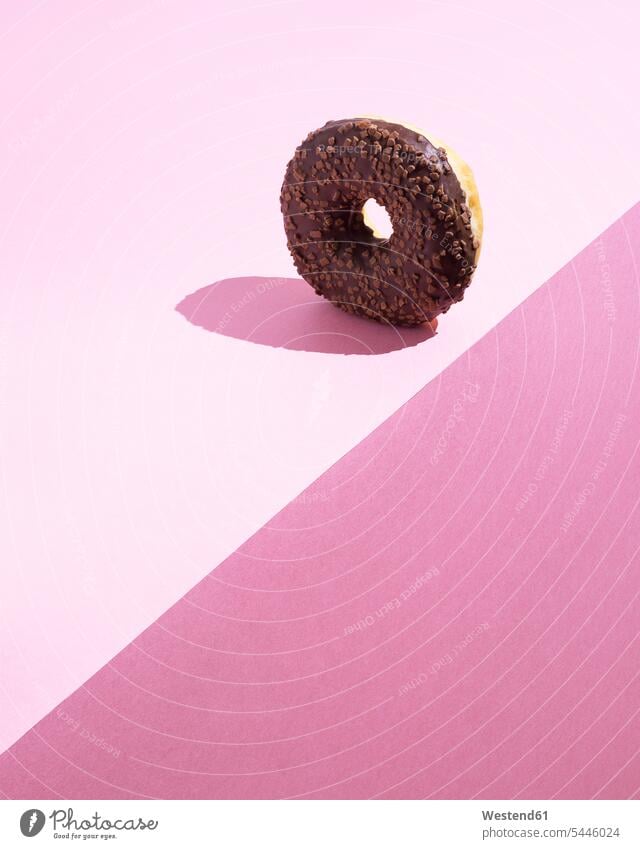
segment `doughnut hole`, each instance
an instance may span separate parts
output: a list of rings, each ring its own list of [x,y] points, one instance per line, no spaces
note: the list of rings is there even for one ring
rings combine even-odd
[[[363,205],[362,210],[365,225],[372,231],[374,237],[383,240],[387,240],[393,235],[393,225],[387,209],[373,197],[367,199]]]

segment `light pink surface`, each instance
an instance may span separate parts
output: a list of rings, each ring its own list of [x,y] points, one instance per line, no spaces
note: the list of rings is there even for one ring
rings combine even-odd
[[[303,493],[0,759],[0,789],[11,797],[349,797],[623,798],[640,795],[640,590],[639,433],[640,209],[639,205]]]
[[[369,2],[282,2],[249,5],[199,0],[140,0],[36,2],[0,4],[0,483],[0,562],[4,565],[0,601],[0,749],[6,747],[125,645],[282,507],[465,350],[640,197],[636,98],[638,9],[601,3],[521,4],[494,1],[476,5],[407,2],[377,15]],[[482,192],[487,234],[475,284],[427,344],[377,357],[343,357],[272,349],[201,332],[174,310],[183,297],[223,277],[291,274],[277,200],[285,162],[306,132],[328,118],[365,112],[384,114],[431,128],[472,162]]]

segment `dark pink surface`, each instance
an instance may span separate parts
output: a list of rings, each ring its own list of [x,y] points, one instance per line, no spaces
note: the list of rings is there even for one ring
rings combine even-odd
[[[434,797],[464,798],[637,797],[640,792],[640,718],[638,409],[640,207],[635,208],[330,470],[0,758],[0,789],[9,797]]]
[[[259,344],[301,351],[342,354],[381,354],[414,346],[433,337],[437,321],[414,328],[401,328],[379,323],[351,315],[337,308],[316,294],[306,282],[298,278],[264,277],[240,277],[221,280],[188,295],[176,308],[190,322],[209,331]]]

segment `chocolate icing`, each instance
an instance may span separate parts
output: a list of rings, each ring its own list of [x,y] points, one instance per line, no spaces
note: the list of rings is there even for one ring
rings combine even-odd
[[[307,136],[287,166],[281,193],[281,205],[288,245],[298,272],[318,293],[346,311],[393,324],[410,326],[420,324],[448,310],[451,304],[461,299],[474,274],[477,242],[474,238],[465,195],[443,149],[435,147],[421,134],[404,126],[375,119],[347,119],[332,121]],[[393,234],[387,239],[377,238],[363,220],[362,207],[370,197],[385,207],[393,224]]]

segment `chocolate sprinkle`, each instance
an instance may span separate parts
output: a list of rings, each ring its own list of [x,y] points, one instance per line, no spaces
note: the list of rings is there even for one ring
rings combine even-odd
[[[412,326],[421,324],[448,310],[452,303],[461,300],[475,270],[476,245],[465,195],[443,149],[436,148],[423,136],[403,126],[375,119],[346,119],[328,122],[320,129],[309,134],[287,166],[280,199],[288,245],[298,272],[318,293],[345,311],[396,325]],[[388,240],[377,237],[364,221],[363,206],[370,197],[386,208],[394,229]]]

